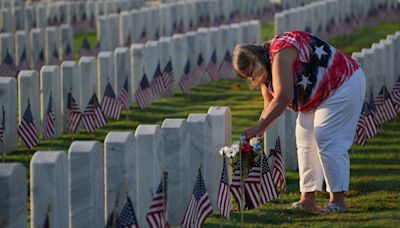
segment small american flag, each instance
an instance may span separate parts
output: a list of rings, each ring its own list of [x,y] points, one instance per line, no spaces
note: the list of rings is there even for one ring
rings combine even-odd
[[[133,205],[131,200],[128,196],[127,199],[127,201],[124,206],[117,220],[116,225],[117,228],[137,228],[140,226],[138,226],[135,214]],[[112,215],[111,218],[113,217]]]
[[[21,139],[28,148],[31,149],[39,143],[38,134],[36,130],[35,124],[34,124],[32,115],[29,101],[28,100],[28,105],[25,111],[19,127],[18,130],[18,134],[21,138]]]
[[[14,77],[17,75],[18,71],[17,67],[16,67],[13,59],[7,50],[5,58],[3,60],[1,65],[0,66],[0,76],[7,76]]]
[[[152,91],[152,94],[155,95],[160,95],[164,93],[166,91],[165,86],[163,82],[161,70],[160,65],[160,63],[159,62],[154,73],[152,81],[150,86]]]
[[[219,75],[220,75],[225,78],[234,79],[236,75],[235,74],[233,70],[232,63],[232,57],[229,51],[226,51],[224,58],[220,66],[218,72],[219,70]]]
[[[125,73],[125,77],[126,76],[124,84],[120,94],[118,97],[118,98],[120,105],[120,110],[127,109],[128,111],[129,107],[129,96],[128,77],[128,73]]]
[[[126,39],[124,47],[125,46],[126,47],[130,47],[132,42],[131,39],[130,33]]]
[[[43,125],[43,138],[47,140],[53,137],[55,133],[55,116],[54,112],[52,108],[52,96],[50,91],[50,95],[47,110]]]
[[[144,74],[142,78],[139,86],[136,91],[135,96],[135,97],[140,108],[143,109],[149,106],[150,105],[150,101],[152,94],[151,88],[148,81],[146,74]]]
[[[155,194],[151,203],[150,206],[149,210],[146,216],[146,219],[148,223],[151,228],[159,228],[170,227],[170,226],[167,219],[167,210],[166,212],[167,204],[167,173],[164,173],[160,183]]]
[[[22,52],[20,57],[19,60],[18,70],[21,71],[21,70],[25,70],[29,69],[29,64],[26,53],[26,52],[25,48]]]
[[[57,47],[55,47],[53,51],[52,55],[49,62],[51,66],[52,65],[58,65],[60,64],[59,55],[57,49]]]
[[[397,114],[399,114],[400,112],[400,76],[392,88],[391,95],[392,99],[396,109]]]
[[[91,49],[90,44],[86,37],[83,40],[82,44],[80,48],[80,56],[92,56],[92,52]]]
[[[73,60],[73,54],[71,45],[68,42],[65,48],[64,53],[63,60]]]
[[[189,94],[190,92],[191,85],[190,74],[191,69],[190,66],[190,60],[188,59],[185,65],[185,67],[179,83],[179,85],[181,89],[184,94]]]
[[[139,38],[139,43],[145,43],[147,40],[147,36],[145,28],[144,28]]]
[[[232,182],[230,186],[230,190],[233,196],[236,200],[239,206],[239,210],[243,210],[244,208],[244,203],[242,198],[241,187],[241,177],[240,166],[240,162],[237,162],[236,167],[235,165],[234,175],[232,179]]]
[[[206,71],[207,70],[205,64],[204,65],[204,60],[202,55],[201,52],[198,56],[196,64],[196,66],[192,75],[192,79],[198,82],[200,82]]]
[[[120,102],[116,97],[115,93],[110,83],[108,82],[106,87],[105,90],[104,95],[102,99],[101,105],[101,109],[106,118],[111,118],[116,119],[118,120],[120,116],[121,106]]]
[[[102,113],[100,105],[99,105],[97,97],[95,93],[94,93],[85,109],[83,113],[83,124],[87,132],[92,133],[97,128],[103,127],[106,123],[106,120],[103,113]]]
[[[364,118],[360,117],[357,123],[356,129],[356,133],[354,139],[354,143],[361,145],[365,145],[366,140],[367,138],[365,128],[366,130],[365,122]]]
[[[38,58],[36,64],[37,69],[40,71],[40,69],[41,69],[44,64],[45,66],[45,58],[44,51],[42,48],[39,53]]]
[[[228,218],[230,217],[230,213],[232,209],[232,205],[230,193],[230,187],[227,169],[226,158],[224,158],[220,185],[218,195],[217,205],[220,210],[222,216]]]
[[[260,183],[261,159],[259,158],[254,164],[245,180],[245,192],[246,196],[249,200],[250,205],[246,205],[250,208],[257,208],[260,204]]]
[[[262,153],[262,158],[263,160],[262,167],[261,188],[260,196],[261,204],[265,204],[278,197],[277,196],[276,190],[274,186],[273,180],[268,163],[268,160],[266,156]]]
[[[203,178],[201,174],[200,168],[199,170],[196,182],[194,186],[194,190],[183,220],[181,225],[186,228],[192,227],[197,228],[201,228],[203,223],[208,217],[212,215],[212,210],[210,201],[205,186]]]
[[[285,170],[285,168],[281,149],[281,145],[279,135],[276,140],[275,148],[272,152],[273,156],[272,171],[272,175],[274,182],[275,188],[277,189],[281,189],[284,193],[286,190]]]
[[[378,115],[378,110],[376,108],[373,95],[371,92],[370,96],[369,103],[370,110],[374,115],[377,121],[378,125],[384,122],[382,121],[384,120],[382,120],[380,115]]]
[[[5,130],[5,113],[4,106],[2,106],[2,121],[0,127],[0,143],[1,141],[4,147],[5,144],[5,133],[6,135]]]
[[[165,90],[166,91],[167,91],[171,88],[172,84],[174,81],[175,80],[174,73],[172,65],[172,61],[170,59],[164,68],[164,69],[162,73],[162,77]]]
[[[67,115],[68,115],[67,119],[67,123],[69,130],[70,133],[76,133],[77,131],[82,118],[82,114],[78,105],[73,97],[71,92],[69,92],[67,98]]]
[[[210,63],[208,65],[207,70],[210,77],[213,81],[216,81],[218,78],[217,60],[217,58],[216,51],[215,48],[212,54]]]
[[[365,126],[365,130],[367,139],[374,137],[378,133],[379,123],[377,119],[375,117],[375,113],[371,111],[369,104],[365,101],[363,107],[360,118],[363,118],[364,120]]]
[[[395,108],[395,106],[389,93],[386,87],[387,86],[383,86],[375,100],[375,104],[377,109],[377,115],[381,117],[379,118],[384,121],[388,121],[395,118],[397,115]]]

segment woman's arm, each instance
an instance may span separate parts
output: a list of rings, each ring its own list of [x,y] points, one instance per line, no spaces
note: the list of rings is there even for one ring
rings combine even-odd
[[[263,82],[260,86],[261,90],[261,93],[263,97],[264,104],[263,111],[260,116],[259,121],[262,119],[262,116],[264,112],[264,110],[266,110],[273,97],[271,93],[268,89],[266,85]]]
[[[274,95],[273,97],[267,106],[263,111],[260,117],[260,119],[256,127],[246,130],[245,133],[246,137],[249,138],[253,137],[257,134],[265,131],[267,127],[271,125],[284,111],[292,99],[294,91],[293,90],[293,64],[297,57],[297,49],[293,47],[288,47],[281,50],[275,54],[272,64],[272,80],[274,91]]]

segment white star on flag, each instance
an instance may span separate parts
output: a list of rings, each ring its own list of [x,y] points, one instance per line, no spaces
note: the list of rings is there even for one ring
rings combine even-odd
[[[329,53],[327,53],[323,50],[324,46],[322,45],[318,47],[316,47],[315,54],[319,56],[317,57],[321,60],[322,55],[326,55]]]
[[[304,90],[308,87],[307,86],[312,84],[308,79],[308,77],[307,77],[302,74],[302,80],[296,84],[301,85],[303,86],[303,90]]]

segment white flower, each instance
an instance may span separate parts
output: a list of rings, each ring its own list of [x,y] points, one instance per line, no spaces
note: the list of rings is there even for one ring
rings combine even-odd
[[[222,157],[224,154],[224,150],[225,150],[223,146],[219,151],[219,153]]]
[[[258,145],[258,141],[259,141],[257,137],[253,137],[252,140],[251,138],[249,143],[253,148],[257,143]]]
[[[239,152],[239,144],[234,144],[230,147],[233,149],[235,153]]]

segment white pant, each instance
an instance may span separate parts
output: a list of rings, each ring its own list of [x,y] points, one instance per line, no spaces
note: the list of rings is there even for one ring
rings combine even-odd
[[[354,138],[356,127],[363,104],[365,95],[365,76],[362,70],[358,69],[333,95],[322,102],[315,112],[299,112],[297,120],[296,131],[296,138],[300,179],[300,192],[306,192],[321,191],[324,179],[326,180],[326,192],[339,192],[348,191],[349,187],[350,169],[350,163],[348,155],[348,151],[352,144]]]

